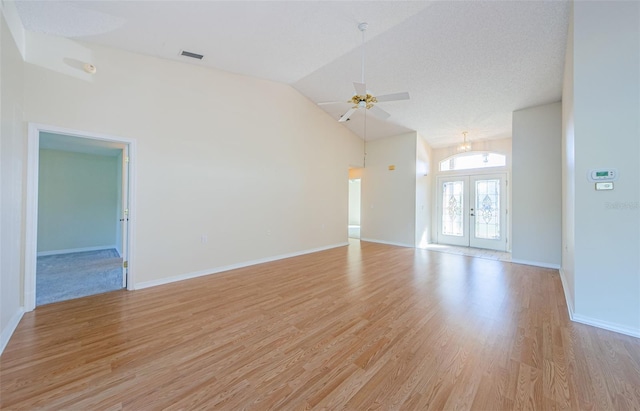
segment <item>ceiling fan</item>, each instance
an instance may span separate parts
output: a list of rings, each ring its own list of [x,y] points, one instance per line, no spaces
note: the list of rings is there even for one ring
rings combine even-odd
[[[374,104],[376,103],[393,101],[406,100],[410,99],[409,92],[401,92],[382,95],[378,96],[374,96],[372,92],[366,89],[365,79],[365,32],[368,27],[368,23],[364,22],[358,24],[358,28],[362,33],[362,75],[360,83],[356,82],[353,83],[356,94],[351,97],[347,102],[353,105],[345,114],[340,117],[339,122],[346,122],[357,110],[362,109],[370,111],[375,116],[384,120],[392,115]],[[344,102],[327,102],[325,103],[319,103],[318,105],[344,104]]]

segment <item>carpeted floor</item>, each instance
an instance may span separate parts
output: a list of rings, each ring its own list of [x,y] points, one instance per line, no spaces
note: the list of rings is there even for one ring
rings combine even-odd
[[[115,249],[43,256],[37,258],[36,285],[36,306],[122,289],[122,259],[118,255]]]

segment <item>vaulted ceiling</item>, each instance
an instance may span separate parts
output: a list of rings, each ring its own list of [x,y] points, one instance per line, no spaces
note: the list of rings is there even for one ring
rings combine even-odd
[[[408,90],[411,100],[378,104],[392,115],[385,121],[366,115],[366,139],[374,139],[416,130],[435,148],[459,143],[465,130],[471,141],[511,137],[511,114],[515,110],[560,100],[565,49],[570,9],[569,1],[193,1],[19,1],[15,4],[26,29],[188,63],[201,65],[289,84],[314,102],[347,101],[354,93],[352,83],[361,81],[362,55],[362,34],[357,28],[359,22],[367,22],[365,70],[366,87],[379,95]],[[360,136],[365,136],[365,117],[359,110],[344,124]],[[350,106],[337,104],[320,106],[337,120]],[[202,61],[180,56],[181,49],[204,55]]]

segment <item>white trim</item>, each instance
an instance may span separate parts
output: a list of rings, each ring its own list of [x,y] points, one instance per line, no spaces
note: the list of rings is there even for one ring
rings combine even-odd
[[[513,259],[512,257],[511,262],[513,263],[532,266],[538,266],[536,267],[555,269],[560,270],[561,266],[558,264],[547,263],[534,261],[525,260]]]
[[[40,129],[34,124],[29,123],[28,128],[27,161],[26,208],[25,217],[25,232],[24,291],[24,310],[28,312],[35,309],[36,301],[36,280],[37,246],[38,193],[39,151],[39,135]]]
[[[93,251],[97,251],[115,249],[119,256],[120,254],[115,244],[108,246],[103,246],[87,247],[71,249],[56,250],[37,252],[37,257],[44,256],[56,255],[65,254],[82,252]]]
[[[128,171],[128,200],[129,210],[127,226],[127,267],[127,290],[134,290],[135,272],[133,268],[135,265],[134,261],[135,259],[135,240],[136,216],[137,218],[136,210],[137,174],[136,175],[137,151],[136,140],[129,140],[128,147],[128,162],[129,166]]]
[[[510,178],[511,167],[507,166],[501,166],[497,167],[491,167],[476,169],[458,170],[440,171],[438,170],[434,172],[434,177],[456,177],[461,175],[464,176],[469,176],[489,174],[499,174],[506,173]],[[497,154],[504,154],[495,152]]]
[[[15,331],[17,327],[25,312],[23,308],[19,307],[17,311],[14,314],[9,321],[7,325],[2,331],[0,335],[0,355],[4,351],[11,337]]]
[[[258,259],[230,265],[202,270],[161,279],[148,281],[135,284],[135,290],[158,286],[209,275],[216,274],[232,270],[279,260],[303,255],[327,250],[339,247],[348,246],[349,242],[345,242],[316,248],[304,250],[296,252]]]
[[[574,304],[573,299],[568,292],[569,287],[568,287],[564,270],[561,267],[559,271],[568,310],[568,314],[571,321],[599,328],[638,338],[640,338],[640,329],[630,327],[596,319],[580,315],[574,313]]]
[[[596,319],[579,315],[574,313],[572,317],[572,321],[587,325],[593,326],[599,328],[627,335],[638,338],[640,338],[640,329],[630,327]]]
[[[129,173],[128,196],[129,202],[128,249],[127,289],[132,291],[134,280],[133,247],[135,231],[135,211],[136,175],[135,171],[136,157],[136,140],[117,136],[82,131],[35,123],[28,123],[27,161],[26,208],[24,270],[24,311],[28,312],[34,310],[36,305],[36,275],[37,243],[38,197],[39,138],[41,132],[45,132],[68,135],[76,137],[120,143],[129,147]]]
[[[398,246],[402,247],[415,248],[415,246],[411,244],[402,243],[396,242],[390,242],[376,239],[366,238],[362,238],[359,240],[363,241],[376,243],[388,245]]]
[[[561,267],[559,270],[560,277],[567,306],[569,318],[573,321],[574,313],[573,314],[574,308],[574,303],[573,298],[568,291],[569,289],[564,270]]]

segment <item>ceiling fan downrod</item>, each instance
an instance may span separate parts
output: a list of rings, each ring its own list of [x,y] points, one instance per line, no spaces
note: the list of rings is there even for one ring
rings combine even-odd
[[[404,100],[410,99],[408,92],[395,93],[376,96],[371,92],[367,90],[365,79],[365,32],[368,27],[368,23],[362,22],[357,26],[362,34],[362,72],[361,83],[353,82],[355,93],[347,102],[352,104],[351,108],[339,118],[338,122],[344,122],[349,120],[352,114],[359,110],[363,110],[366,125],[366,116],[368,111],[378,118],[385,121],[391,115],[376,105],[378,102],[386,102]],[[336,104],[343,102],[330,102],[328,103],[318,103],[319,105]]]
[[[361,83],[366,84],[365,81],[365,31],[366,31],[368,27],[368,23],[366,22],[362,22],[358,24],[358,28],[362,33],[362,70]]]

